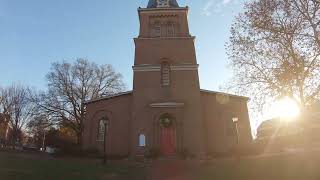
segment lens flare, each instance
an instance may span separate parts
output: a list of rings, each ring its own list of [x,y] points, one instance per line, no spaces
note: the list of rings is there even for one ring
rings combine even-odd
[[[275,113],[277,116],[290,121],[296,119],[300,114],[300,108],[298,104],[292,99],[288,97],[287,97],[280,99],[276,104],[275,109]]]

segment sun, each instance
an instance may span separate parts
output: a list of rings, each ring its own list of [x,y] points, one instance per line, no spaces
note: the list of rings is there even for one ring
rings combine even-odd
[[[300,108],[298,104],[292,99],[288,97],[285,97],[276,102],[276,104],[274,110],[275,111],[274,113],[276,116],[289,121],[296,119],[300,114]]]

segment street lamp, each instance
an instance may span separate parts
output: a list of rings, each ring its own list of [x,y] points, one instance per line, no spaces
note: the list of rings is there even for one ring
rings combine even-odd
[[[45,147],[46,133],[44,129],[43,134],[42,147],[42,151],[45,152]]]
[[[237,140],[236,149],[236,153],[237,155],[236,154],[237,160],[241,159],[239,157],[239,133],[238,126],[239,118],[237,117],[233,117],[232,120],[235,125],[236,129],[236,136]]]
[[[106,164],[107,160],[106,149],[106,140],[107,136],[106,138],[107,132],[108,118],[106,117],[105,116],[102,120],[102,121],[104,125],[104,139],[103,137],[104,141],[104,144],[103,142],[104,146],[104,153],[103,160],[103,164]]]

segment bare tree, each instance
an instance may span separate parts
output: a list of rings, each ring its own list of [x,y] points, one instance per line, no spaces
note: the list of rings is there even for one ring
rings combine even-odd
[[[7,97],[6,98],[7,93],[5,93],[6,90],[1,87],[0,88],[0,110],[2,122],[4,124],[5,132],[4,139],[6,144],[7,141],[9,128],[9,124],[11,113],[11,103],[8,102]]]
[[[231,36],[227,48],[231,66],[234,71],[234,76],[229,86],[230,89],[236,90],[240,93],[251,96],[255,106],[261,111],[267,101],[273,101],[280,97],[287,96],[291,97],[303,108],[307,107],[320,99],[320,5],[319,1],[313,0],[256,0],[246,3],[245,8],[245,12],[239,14],[231,28]]]
[[[27,87],[20,85],[12,85],[12,86],[5,88],[1,89],[0,93],[1,98],[0,107],[2,114],[4,114],[5,120],[11,128],[12,130],[12,141],[15,142],[21,141],[20,134],[27,123],[33,115],[35,108],[28,97],[28,87]]]
[[[33,138],[34,143],[39,147],[45,148],[45,142],[47,131],[49,131],[50,128],[54,126],[53,121],[51,121],[49,117],[45,114],[37,114],[27,123],[28,132]]]
[[[82,140],[83,125],[84,125],[86,109],[84,103],[86,101],[104,96],[113,94],[123,90],[124,86],[121,75],[115,72],[111,65],[99,65],[92,63],[85,59],[79,59],[73,64],[64,62],[62,63],[53,63],[51,70],[47,75],[48,85],[48,91],[44,93],[34,96],[38,106],[48,115],[53,119],[56,119],[58,122],[68,126],[77,134],[78,144],[80,144]]]

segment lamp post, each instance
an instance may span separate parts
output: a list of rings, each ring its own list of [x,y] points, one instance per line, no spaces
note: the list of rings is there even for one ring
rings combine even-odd
[[[45,152],[45,145],[46,133],[44,129],[43,134],[42,147],[42,151]]]
[[[108,118],[105,118],[101,121],[103,121],[104,127],[104,139],[103,137],[104,141],[104,144],[103,142],[104,146],[104,153],[103,160],[103,164],[106,164],[107,162],[106,147],[106,140],[107,136],[106,138],[107,132],[107,130]]]
[[[236,157],[238,161],[240,159],[239,154],[239,133],[238,126],[239,118],[237,117],[233,117],[232,120],[235,125],[236,129],[236,139],[237,137],[236,146]]]

